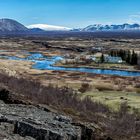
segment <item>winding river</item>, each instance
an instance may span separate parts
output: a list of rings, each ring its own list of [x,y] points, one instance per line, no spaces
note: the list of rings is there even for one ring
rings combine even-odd
[[[135,72],[119,70],[114,70],[102,69],[86,68],[80,67],[82,68],[68,68],[64,67],[54,66],[55,63],[65,58],[62,57],[60,56],[49,57],[45,56],[40,53],[30,53],[28,54],[30,55],[25,58],[21,58],[14,56],[0,56],[0,58],[3,58],[13,60],[18,60],[31,61],[35,63],[32,67],[32,68],[42,70],[48,70],[65,71],[73,71],[80,72],[91,73],[98,74],[109,75],[126,76],[133,76],[135,77],[140,76],[140,72]]]

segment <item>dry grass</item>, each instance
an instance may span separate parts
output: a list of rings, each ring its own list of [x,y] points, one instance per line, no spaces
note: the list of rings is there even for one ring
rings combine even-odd
[[[101,83],[97,85],[93,85],[93,87],[99,91],[112,91],[116,90],[112,84],[109,84]]]
[[[112,91],[101,91],[103,92],[99,91],[101,92],[97,91],[90,91],[88,92],[87,92],[83,94],[81,94],[81,98],[84,98],[88,96],[89,97],[93,100],[99,102],[100,102],[109,106],[112,110],[116,110],[117,111],[121,103],[125,102],[129,103],[127,104],[132,108],[130,109],[137,108],[139,111],[140,113],[140,95],[138,93],[132,92],[128,92]]]
[[[131,114],[127,111],[128,106],[122,104],[121,107],[118,112],[116,111],[111,111],[107,104],[106,105],[100,102],[96,102],[95,100],[91,100],[89,96],[82,99],[83,100],[79,99],[79,95],[73,89],[66,87],[61,87],[61,88],[57,86],[55,88],[53,85],[43,86],[38,82],[36,81],[32,81],[28,79],[9,77],[10,76],[0,74],[0,83],[3,84],[14,93],[18,96],[22,96],[24,101],[29,100],[33,103],[40,104],[45,104],[55,108],[56,109],[61,112],[67,113],[66,114],[77,118],[81,121],[84,121],[93,122],[99,125],[102,131],[106,133],[107,135],[112,137],[114,139],[118,138],[117,139],[121,140],[121,138],[128,138],[132,136],[135,137],[138,133],[140,125],[136,126],[136,122],[139,118],[136,113]],[[104,92],[104,90],[108,90],[105,85],[105,88],[101,88]],[[117,129],[119,131],[114,131]],[[88,85],[84,86],[85,87]]]

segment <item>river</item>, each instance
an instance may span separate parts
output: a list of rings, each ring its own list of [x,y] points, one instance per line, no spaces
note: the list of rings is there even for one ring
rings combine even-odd
[[[34,66],[33,64],[32,68],[42,70],[48,70],[65,71],[72,71],[79,72],[90,73],[106,75],[110,75],[125,76],[131,76],[135,77],[140,76],[140,72],[131,71],[119,70],[100,69],[90,68],[83,68],[85,67],[78,68],[72,67],[74,68],[68,68],[64,67],[54,66],[55,63],[63,59],[64,59],[64,58],[60,56],[49,57],[42,55],[44,54],[38,53],[29,53],[30,55],[25,58],[21,58],[14,56],[0,56],[0,58],[3,58],[13,60],[30,61],[34,62]]]

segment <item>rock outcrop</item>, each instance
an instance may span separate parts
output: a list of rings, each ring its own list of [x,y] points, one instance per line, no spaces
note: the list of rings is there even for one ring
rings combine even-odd
[[[5,140],[94,140],[94,134],[92,130],[81,125],[77,125],[73,123],[71,118],[48,111],[43,111],[45,110],[31,105],[15,104],[7,104],[3,101],[7,98],[5,97],[2,102],[0,99],[0,139]]]

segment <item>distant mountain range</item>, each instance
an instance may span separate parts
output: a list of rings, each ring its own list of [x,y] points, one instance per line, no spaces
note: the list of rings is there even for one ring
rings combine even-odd
[[[73,29],[61,26],[57,26],[44,24],[36,24],[27,26],[27,27],[16,21],[12,19],[0,19],[0,32],[3,33],[8,33],[12,32],[16,33],[16,32],[20,33],[18,32],[22,33],[20,32],[26,33],[24,32],[29,33],[41,33],[47,31],[69,31]]]
[[[93,25],[88,26],[85,28],[79,30],[84,31],[119,31],[134,30],[140,30],[140,25],[138,24],[128,24],[114,25],[107,25],[95,24]]]
[[[60,26],[49,25],[45,24],[38,24],[30,25],[26,27],[20,23],[14,20],[10,19],[0,19],[0,33],[8,33],[6,32],[15,33],[19,32],[22,33],[20,32],[27,33],[43,33],[47,31],[69,31],[73,32],[71,31],[80,32],[89,32],[106,31],[140,31],[140,25],[138,24],[130,24],[114,25],[106,25],[96,24],[88,26],[84,28],[74,29],[69,28]]]

